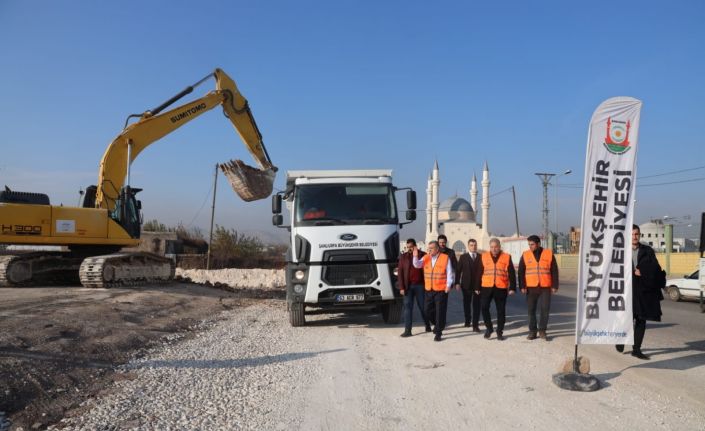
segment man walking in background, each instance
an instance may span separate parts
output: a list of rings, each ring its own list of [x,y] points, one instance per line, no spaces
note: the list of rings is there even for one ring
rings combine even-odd
[[[547,340],[546,334],[549,317],[551,295],[557,292],[559,283],[557,262],[551,250],[543,249],[540,245],[540,238],[536,235],[532,235],[527,238],[529,249],[524,252],[520,260],[518,268],[519,287],[522,293],[527,295],[527,299],[529,322],[529,333],[526,339],[533,340],[537,338],[537,334],[542,339]],[[536,312],[538,304],[540,309],[540,318],[537,326]]]
[[[481,277],[480,290],[476,292],[482,296],[482,311],[486,329],[484,336],[488,340],[493,332],[493,327],[490,309],[491,302],[494,300],[497,313],[497,340],[504,341],[503,331],[506,319],[506,303],[508,295],[514,295],[516,288],[516,277],[514,267],[510,255],[501,251],[501,242],[496,238],[491,238],[489,251],[482,254],[479,273]]]
[[[416,247],[413,252],[413,258],[412,263],[415,268],[423,268],[424,272],[426,316],[434,325],[433,331],[435,335],[434,341],[441,341],[446,322],[447,302],[448,294],[454,282],[454,274],[450,259],[447,254],[440,252],[440,248],[437,241],[431,241],[427,246],[428,253],[419,259],[419,251]]]
[[[642,352],[641,348],[645,334],[647,320],[660,321],[662,313],[660,303],[663,298],[661,288],[665,286],[665,276],[652,248],[640,242],[640,229],[638,225],[633,225],[632,234],[632,248],[633,252],[632,261],[633,276],[632,281],[632,297],[634,328],[634,343],[631,355],[642,360],[647,360],[651,358]],[[624,345],[615,345],[618,352],[624,352]]]
[[[458,260],[454,250],[447,247],[447,237],[442,234],[437,237],[439,247],[441,252],[446,254],[449,256],[454,273],[455,280],[458,280],[457,274]]]
[[[468,240],[468,251],[461,256],[458,263],[457,272],[456,289],[462,290],[463,300],[463,307],[465,322],[465,327],[470,327],[472,322],[473,332],[480,332],[479,325],[479,319],[481,306],[480,301],[480,295],[475,292],[480,290],[479,285],[480,263],[481,259],[477,251],[477,243],[475,239]]]
[[[406,241],[406,247],[407,251],[400,256],[398,264],[398,280],[400,293],[404,296],[404,309],[405,329],[400,337],[408,337],[412,335],[413,309],[414,303],[416,303],[426,328],[426,332],[430,332],[431,328],[430,323],[426,316],[424,308],[424,276],[423,269],[413,267],[413,252],[418,249],[416,242],[412,237]],[[425,253],[419,249],[417,255],[422,259]]]

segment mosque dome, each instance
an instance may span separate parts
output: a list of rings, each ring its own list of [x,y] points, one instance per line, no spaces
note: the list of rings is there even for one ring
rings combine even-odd
[[[475,221],[475,213],[470,203],[466,200],[457,196],[442,201],[438,209],[439,213],[439,221],[443,222],[448,221]]]

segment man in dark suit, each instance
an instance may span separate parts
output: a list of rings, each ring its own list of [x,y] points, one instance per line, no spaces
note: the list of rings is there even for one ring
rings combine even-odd
[[[406,252],[399,257],[398,268],[398,285],[400,292],[404,297],[404,311],[405,329],[400,337],[408,337],[412,335],[411,331],[413,319],[412,313],[415,301],[426,327],[426,332],[431,332],[431,326],[424,309],[425,292],[424,283],[424,274],[423,269],[415,268],[412,263],[412,255],[417,246],[416,242],[412,237],[406,241]],[[419,258],[423,257],[425,253],[419,250],[418,253]]]
[[[455,280],[458,280],[457,273],[458,264],[458,260],[454,250],[447,247],[447,243],[448,239],[445,235],[442,234],[438,236],[437,240],[440,247],[440,251],[448,255],[449,256],[454,273]]]
[[[632,261],[633,276],[632,281],[632,298],[634,326],[634,343],[631,355],[642,360],[649,360],[649,356],[642,353],[641,348],[645,333],[647,320],[654,321],[661,321],[661,311],[660,302],[663,298],[659,281],[662,277],[662,270],[653,250],[650,246],[640,243],[640,229],[638,225],[633,225],[632,234],[632,248],[633,252]],[[618,352],[624,352],[624,345],[615,345]]]
[[[470,327],[472,321],[473,332],[480,332],[479,323],[481,301],[480,296],[476,291],[480,290],[479,286],[480,256],[477,252],[477,243],[475,239],[468,240],[468,251],[460,257],[457,268],[457,279],[456,289],[462,291],[463,299],[463,307],[465,319],[465,327]]]

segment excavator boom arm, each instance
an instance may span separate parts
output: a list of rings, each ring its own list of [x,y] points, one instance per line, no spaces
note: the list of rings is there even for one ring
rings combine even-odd
[[[249,151],[263,170],[275,169],[266,151],[259,131],[246,99],[239,91],[234,81],[223,70],[217,69],[212,75],[216,80],[216,90],[212,91],[200,98],[165,112],[161,111],[192,91],[193,86],[189,87],[152,111],[146,111],[138,121],[129,125],[113,140],[104,153],[100,165],[96,196],[95,207],[113,210],[127,174],[128,166],[145,148],[204,113],[220,105],[222,106],[226,116],[231,122]],[[205,79],[195,85],[202,83]]]

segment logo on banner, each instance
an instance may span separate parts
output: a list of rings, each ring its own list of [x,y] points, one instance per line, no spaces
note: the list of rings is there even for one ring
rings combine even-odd
[[[626,152],[630,149],[629,135],[630,127],[630,121],[625,122],[614,120],[613,122],[609,116],[607,122],[605,142],[604,143],[608,151],[614,154],[622,154]]]

